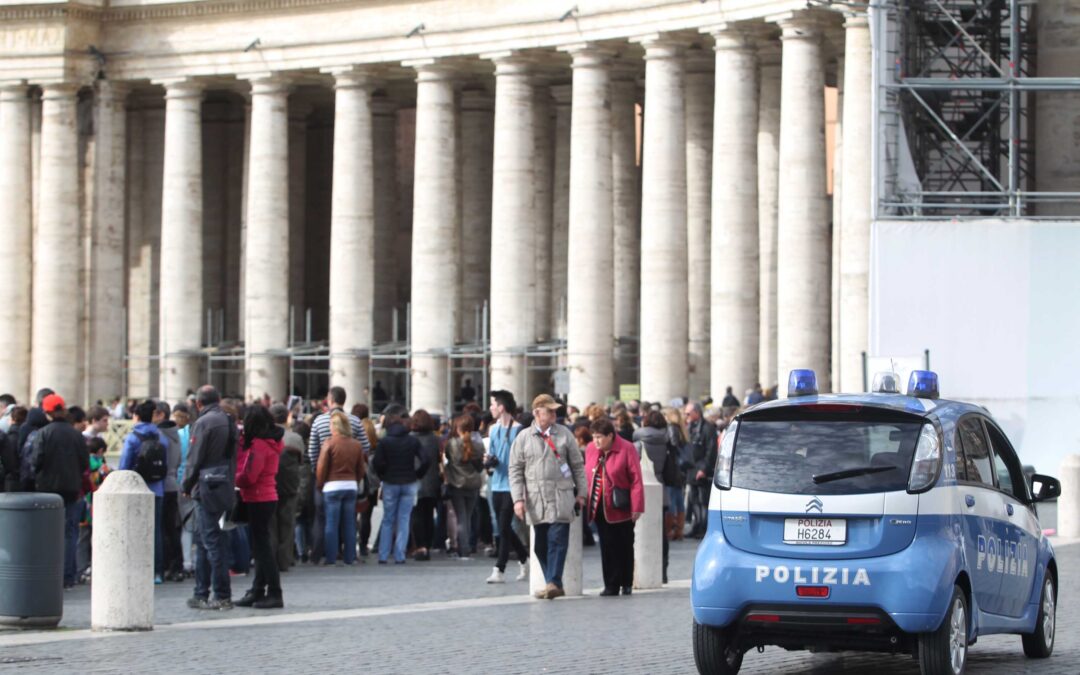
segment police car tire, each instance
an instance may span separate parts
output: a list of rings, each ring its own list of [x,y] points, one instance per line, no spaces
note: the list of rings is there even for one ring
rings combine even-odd
[[[970,624],[970,616],[967,599],[962,589],[958,586],[954,586],[954,590],[945,615],[939,628],[932,632],[919,634],[918,650],[921,675],[958,675],[964,671],[967,659],[967,635]],[[962,603],[964,620],[964,654],[959,671],[955,671],[952,666],[952,621],[957,600]]]
[[[1056,633],[1056,592],[1054,580],[1048,570],[1044,579],[1036,625],[1036,629],[1033,633],[1022,635],[1022,642],[1025,655],[1031,658],[1047,658],[1052,655]],[[1052,615],[1048,623],[1047,619],[1047,609]],[[1046,602],[1049,596],[1050,602]]]
[[[742,652],[733,650],[731,643],[729,630],[702,625],[694,620],[693,631],[693,643],[695,663],[698,671],[701,675],[734,675],[738,673],[741,667],[743,656]]]

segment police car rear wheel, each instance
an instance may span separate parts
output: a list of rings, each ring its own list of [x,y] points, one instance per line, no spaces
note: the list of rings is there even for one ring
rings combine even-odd
[[[966,597],[959,587],[954,586],[954,591],[946,614],[939,628],[933,632],[921,634],[919,638],[919,653],[921,675],[961,675],[964,671],[968,645],[968,613]]]
[[[699,672],[703,675],[734,675],[740,671],[743,656],[742,652],[737,649],[733,643],[730,630],[701,625],[695,621],[693,627],[693,642],[695,663]]]
[[[1039,614],[1037,618],[1035,632],[1022,636],[1024,653],[1030,658],[1046,658],[1050,656],[1053,650],[1056,630],[1056,594],[1054,580],[1047,571],[1043,585]]]

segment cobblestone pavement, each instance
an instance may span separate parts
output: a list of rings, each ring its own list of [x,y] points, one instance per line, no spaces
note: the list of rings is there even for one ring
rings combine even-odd
[[[246,610],[207,614],[184,608],[192,584],[167,584],[156,589],[156,630],[150,633],[100,635],[89,633],[89,589],[85,586],[68,593],[62,630],[44,633],[0,632],[0,672],[243,672],[265,671],[332,672],[375,670],[384,673],[693,673],[688,592],[695,543],[686,541],[672,545],[671,588],[616,598],[596,597],[601,577],[598,550],[585,550],[586,597],[537,602],[525,596],[526,583],[484,584],[491,565],[487,557],[461,563],[436,557],[431,563],[380,566],[370,563],[354,568],[298,567],[283,577],[287,609],[278,613]],[[970,673],[1037,673],[1048,675],[1080,672],[1080,571],[1080,545],[1058,545],[1062,577],[1057,647],[1050,661],[1032,661],[1024,658],[1018,636],[983,637],[970,651]],[[747,654],[742,672],[794,674],[918,673],[917,664],[909,657],[866,654],[815,655],[772,648]],[[249,579],[234,577],[234,592],[239,596]]]

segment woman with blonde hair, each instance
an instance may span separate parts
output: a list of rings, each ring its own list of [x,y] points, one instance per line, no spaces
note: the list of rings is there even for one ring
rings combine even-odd
[[[686,517],[685,484],[678,486],[665,486],[669,511],[671,519],[668,533],[668,539],[678,541],[683,539]],[[688,460],[685,456],[689,436],[687,426],[682,412],[679,408],[665,407],[661,411],[668,424],[666,429],[669,443],[679,449],[680,464],[684,464]],[[686,470],[685,466],[679,466],[682,471]],[[665,522],[665,527],[669,526],[669,522]]]
[[[475,431],[473,418],[468,415],[463,415],[454,421],[452,434],[446,446],[447,463],[445,468],[446,480],[449,495],[457,522],[457,550],[459,560],[469,560],[471,551],[470,536],[470,524],[472,512],[476,505],[480,489],[483,483],[483,457],[484,453],[483,440]]]
[[[325,547],[325,565],[334,565],[337,557],[339,528],[343,526],[344,561],[345,565],[354,565],[357,553],[355,513],[358,485],[365,475],[367,460],[361,443],[353,438],[349,417],[339,410],[332,413],[330,421],[331,436],[324,444],[320,452],[316,472],[316,486],[323,494],[326,515],[324,535]]]

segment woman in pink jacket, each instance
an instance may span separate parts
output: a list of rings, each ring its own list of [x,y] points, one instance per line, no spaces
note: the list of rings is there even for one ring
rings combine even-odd
[[[260,609],[282,608],[283,604],[280,576],[271,539],[271,520],[276,511],[277,503],[276,476],[282,451],[284,430],[276,425],[268,409],[256,403],[251,405],[245,416],[239,447],[236,482],[241,497],[247,508],[255,567],[253,586],[235,605]]]
[[[617,596],[621,587],[623,595],[631,595],[634,569],[634,524],[645,511],[644,490],[639,456],[634,446],[616,433],[613,423],[608,418],[599,418],[591,423],[592,441],[586,448],[586,478],[590,487],[587,503],[589,518],[596,523],[599,536],[604,582],[603,596]]]

